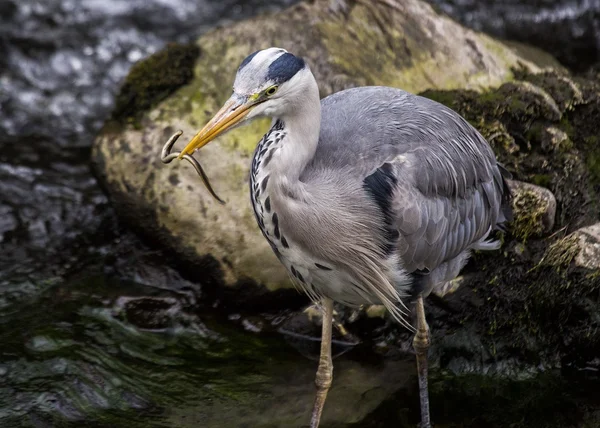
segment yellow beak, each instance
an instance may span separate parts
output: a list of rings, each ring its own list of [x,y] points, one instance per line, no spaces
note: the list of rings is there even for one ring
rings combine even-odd
[[[178,158],[181,159],[187,154],[191,155],[194,151],[201,148],[217,137],[239,124],[258,103],[254,101],[247,101],[247,99],[235,94],[227,100],[223,106],[215,115],[194,137],[181,152]]]

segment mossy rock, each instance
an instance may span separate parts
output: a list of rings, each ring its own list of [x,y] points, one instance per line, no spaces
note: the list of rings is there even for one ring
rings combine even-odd
[[[121,217],[143,234],[182,260],[182,264],[201,274],[205,282],[214,285],[240,286],[234,294],[259,296],[261,301],[271,291],[291,286],[287,274],[258,230],[248,199],[247,179],[252,154],[256,144],[268,127],[268,121],[263,120],[223,136],[196,155],[205,168],[217,193],[228,202],[225,206],[218,205],[204,189],[194,170],[187,164],[177,162],[164,166],[159,159],[162,145],[175,130],[183,129],[185,138],[191,137],[210,117],[230,94],[236,70],[243,58],[258,49],[277,45],[305,58],[317,79],[322,97],[348,87],[363,85],[389,85],[415,92],[429,88],[442,89],[465,88],[480,90],[512,79],[514,67],[537,71],[541,69],[527,56],[494,39],[463,27],[419,0],[368,2],[318,0],[300,3],[284,11],[265,15],[217,29],[202,36],[196,44],[202,51],[198,58],[196,47],[171,47],[134,67],[122,89],[112,121],[107,123],[94,144],[93,159],[98,175],[108,191]],[[558,66],[552,57],[540,51],[536,56],[544,63]]]
[[[532,184],[511,181],[512,205],[513,219],[510,223],[510,231],[513,236],[524,243],[531,237],[540,238],[546,233],[552,230],[554,225],[556,209],[556,201],[554,195],[548,190],[542,187]]]
[[[582,367],[600,356],[600,266],[594,262],[600,255],[600,190],[597,179],[596,161],[599,151],[595,143],[600,115],[600,93],[597,76],[573,76],[560,72],[529,73],[521,70],[514,73],[520,80],[480,94],[470,91],[427,91],[423,94],[453,108],[463,115],[488,138],[498,158],[511,172],[516,180],[543,185],[556,197],[556,217],[552,230],[542,230],[540,197],[528,191],[514,194],[515,222],[509,224],[502,251],[494,253],[477,253],[464,271],[460,289],[441,304],[431,306],[433,332],[439,329],[437,356],[442,365],[470,370],[456,361],[474,361],[479,370],[522,364],[552,366],[567,364]],[[467,328],[471,339],[462,341],[459,328]]]
[[[194,69],[196,61],[200,54],[200,48],[195,44],[169,44],[164,49],[137,63],[132,67],[121,88],[116,100],[112,118],[117,120],[134,122],[138,119],[147,111],[162,101],[178,89],[191,81],[194,76]]]
[[[557,198],[557,228],[566,227],[570,231],[597,221],[600,210],[600,180],[600,170],[597,166],[600,149],[595,143],[597,139],[597,124],[600,119],[600,91],[593,90],[593,83],[556,71],[533,73],[520,70],[515,73],[522,81],[508,82],[495,89],[481,93],[466,90],[448,91],[427,90],[421,94],[451,107],[461,114],[486,137],[494,149],[499,160],[512,172],[515,179],[543,186],[549,189]]]

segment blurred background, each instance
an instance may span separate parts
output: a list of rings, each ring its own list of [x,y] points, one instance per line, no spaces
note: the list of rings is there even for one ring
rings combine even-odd
[[[133,64],[160,50],[168,42],[188,43],[212,28],[268,11],[279,10],[298,1],[283,0],[0,0],[0,427],[98,426],[105,427],[295,426],[306,418],[305,404],[312,400],[315,363],[264,324],[264,319],[241,313],[234,308],[221,310],[217,296],[206,296],[204,286],[172,269],[167,256],[142,241],[119,222],[90,168],[90,152],[93,139],[110,113],[119,87]],[[549,51],[568,69],[581,73],[597,63],[600,50],[600,0],[430,0],[436,9],[472,28],[503,38],[535,45]],[[345,409],[336,426],[398,426],[398,419],[410,427],[418,420],[418,403],[414,386],[412,358],[379,359],[360,349],[341,357],[339,381],[344,387],[330,393],[330,407],[358,394],[370,397],[362,409]],[[556,393],[547,406],[564,405],[560,384],[550,379],[548,389]],[[474,415],[468,413],[442,426],[473,426]],[[576,405],[569,402],[564,412],[572,412]]]

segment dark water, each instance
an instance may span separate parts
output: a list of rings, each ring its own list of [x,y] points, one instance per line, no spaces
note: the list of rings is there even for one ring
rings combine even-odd
[[[455,19],[467,26],[501,38],[523,42],[537,46],[551,53],[563,64],[575,71],[583,71],[600,61],[600,0],[432,0],[427,0]]]
[[[35,299],[13,305],[11,313],[4,313],[4,322],[19,324],[1,331],[2,357],[0,364],[0,423],[2,427],[92,426],[97,427],[218,427],[301,426],[308,418],[314,392],[312,381],[316,363],[303,357],[277,336],[257,336],[213,317],[214,312],[197,306],[191,294],[168,292],[122,281],[107,281],[106,276],[87,273],[66,282],[39,284]],[[338,362],[341,386],[333,389],[331,419],[341,422],[351,422],[373,409],[385,396],[407,384],[406,372],[413,365],[405,361],[382,361],[366,366],[350,360]],[[371,389],[373,398],[363,397]]]
[[[0,0],[0,427],[129,427],[146,426],[169,427],[305,426],[312,401],[315,362],[298,353],[276,330],[278,320],[222,313],[203,297],[202,286],[182,278],[176,271],[162,263],[162,254],[147,247],[121,226],[92,175],[88,164],[91,141],[112,107],[114,95],[132,63],[160,49],[168,41],[188,42],[214,25],[287,5],[294,0],[224,0]],[[562,426],[575,426],[588,411],[587,387],[563,389],[564,378],[549,373],[552,388],[545,388],[547,380],[481,386],[482,377],[463,385],[443,378],[432,381],[432,398],[439,426],[504,426],[506,420],[517,426],[536,426],[530,418],[538,412]],[[336,378],[324,417],[324,426],[413,426],[419,420],[412,357],[380,358],[360,347],[336,360]],[[522,388],[530,410],[515,406],[509,395]],[[477,403],[478,408],[455,411],[461,402]],[[557,403],[570,404],[556,415]],[[498,410],[498,397],[508,404]],[[541,383],[547,393],[535,394]]]

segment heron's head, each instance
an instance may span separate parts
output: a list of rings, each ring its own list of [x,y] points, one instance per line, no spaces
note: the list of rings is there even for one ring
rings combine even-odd
[[[269,48],[254,53],[245,58],[238,69],[233,87],[233,93],[223,106],[207,124],[194,137],[181,153],[181,157],[185,154],[190,154],[226,132],[248,121],[258,117],[282,117],[291,112],[303,101],[307,92],[314,84],[314,79],[308,67],[302,58],[297,57],[280,48]]]

